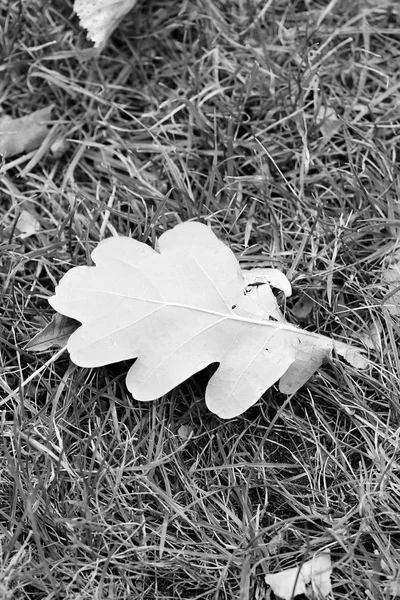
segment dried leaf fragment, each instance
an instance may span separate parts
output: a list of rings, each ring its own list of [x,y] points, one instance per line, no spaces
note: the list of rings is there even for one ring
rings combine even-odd
[[[277,304],[272,292],[254,296],[253,290],[269,285],[267,275],[262,286],[248,286],[232,251],[205,225],[187,221],[166,232],[160,237],[157,251],[131,238],[115,237],[103,240],[91,254],[96,267],[75,267],[64,276],[49,302],[55,310],[83,323],[67,342],[72,361],[81,366],[94,367],[137,357],[127,376],[127,386],[135,399],[143,401],[153,400],[165,394],[194,374],[212,363],[220,363],[211,379],[206,390],[206,402],[210,410],[224,418],[236,417],[257,401],[267,389],[280,379],[280,389],[286,393],[293,393],[302,386],[334,350],[355,366],[365,366],[365,360],[358,351],[350,346],[290,325],[277,312]]]
[[[25,349],[34,352],[40,352],[45,351],[52,347],[64,347],[67,343],[70,336],[81,325],[78,321],[60,314],[56,312],[51,321],[26,344]]]
[[[51,117],[51,113],[53,105],[40,109],[26,116],[14,119],[6,115],[0,117],[0,154],[8,158],[23,152],[29,152],[38,148],[47,135],[48,131],[48,123]]]
[[[32,235],[35,235],[40,229],[40,224],[32,212],[27,210],[23,209],[19,215],[17,223],[16,228],[19,233],[19,238],[24,239]]]
[[[316,118],[316,122],[319,126],[320,130],[322,134],[325,138],[329,139],[339,130],[341,126],[341,122],[337,115],[336,111],[332,107],[328,105],[329,106],[321,106],[317,114]]]
[[[177,434],[180,439],[185,440],[189,439],[192,435],[193,433],[193,429],[188,425],[181,425],[178,430]]]
[[[383,284],[388,288],[388,293],[383,300],[383,304],[394,317],[400,315],[400,251],[395,251],[391,257],[389,265],[384,269],[382,271],[381,279]]]
[[[270,586],[277,597],[284,600],[291,600],[298,595],[303,594],[309,598],[321,599],[326,597],[332,590],[330,577],[332,572],[330,552],[326,551],[315,555],[312,559],[305,562],[297,567],[287,569],[275,574],[267,574],[264,581]]]

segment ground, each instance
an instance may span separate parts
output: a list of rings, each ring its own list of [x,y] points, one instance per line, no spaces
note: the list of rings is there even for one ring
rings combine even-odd
[[[396,285],[388,286],[386,274],[396,272],[399,242],[400,12],[397,0],[267,0],[140,1],[96,57],[68,1],[7,0],[0,6],[1,110],[16,118],[53,104],[51,128],[40,149],[2,160],[0,188],[2,307],[1,315],[0,592],[1,599],[161,599],[249,600],[268,597],[262,575],[294,566],[326,549],[331,551],[333,598],[387,599],[399,593],[399,327]],[[334,356],[293,396],[283,396],[275,386],[242,416],[224,422],[208,411],[203,398],[211,369],[198,374],[156,402],[138,403],[126,392],[125,375],[130,362],[93,369],[77,368],[59,348],[36,354],[25,346],[54,315],[47,301],[61,277],[72,267],[90,263],[90,253],[102,238],[125,234],[152,245],[164,231],[191,218],[206,223],[234,251],[242,267],[271,266],[281,269],[292,282],[293,295],[282,307],[289,322],[362,348],[370,363],[361,371]],[[24,209],[34,216],[41,230],[22,238],[17,223]]]

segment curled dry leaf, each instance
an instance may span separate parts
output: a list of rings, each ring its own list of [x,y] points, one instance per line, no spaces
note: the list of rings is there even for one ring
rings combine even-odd
[[[153,400],[165,394],[189,377],[212,363],[220,363],[206,388],[206,401],[208,408],[224,419],[239,415],[256,402],[267,389],[280,379],[280,391],[290,394],[300,388],[334,350],[357,368],[366,366],[365,360],[355,348],[320,335],[302,330],[286,322],[280,314],[275,298],[269,288],[270,272],[265,273],[265,282],[251,286],[248,273],[245,281],[238,262],[231,250],[204,224],[188,222],[177,226],[160,237],[157,251],[142,243],[126,237],[115,237],[103,240],[91,254],[96,267],[75,267],[64,276],[49,302],[56,311],[80,321],[83,325],[69,337],[68,348],[72,361],[81,366],[94,367],[137,357],[127,376],[127,385],[134,398],[144,401]],[[281,274],[274,277],[274,284],[289,290],[289,282],[283,282]],[[265,285],[266,293],[254,295],[254,291]],[[257,283],[258,274],[251,281]]]
[[[67,343],[70,336],[80,325],[78,321],[60,314],[56,312],[51,321],[26,344],[25,349],[34,352],[41,352],[53,347],[64,347]]]
[[[81,26],[87,30],[87,38],[94,43],[94,48],[102,48],[105,44],[112,33],[124,17],[135,5],[138,0],[75,0],[74,5],[74,10],[78,16]]]
[[[275,574],[267,574],[264,581],[270,586],[277,597],[283,600],[291,600],[298,595],[303,594],[308,598],[319,599],[325,598],[332,590],[330,577],[332,572],[330,552],[326,551],[315,555],[312,559],[305,562],[297,567],[287,569]]]
[[[48,131],[48,123],[51,117],[51,113],[53,106],[48,106],[23,117],[14,119],[6,115],[0,117],[0,154],[8,158],[23,152],[29,152],[38,148],[47,135]]]

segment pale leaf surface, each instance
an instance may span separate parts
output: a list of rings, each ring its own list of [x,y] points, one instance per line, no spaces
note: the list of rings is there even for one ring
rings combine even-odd
[[[40,229],[40,224],[33,213],[27,210],[23,209],[19,215],[16,227],[17,230],[21,239],[24,239],[31,236],[36,234]]]
[[[51,117],[52,105],[33,112],[20,118],[14,119],[7,115],[0,116],[0,154],[8,158],[20,153],[34,150],[39,147],[42,142],[48,134],[48,123]]]
[[[101,48],[105,44],[109,37],[125,16],[135,5],[138,0],[75,0],[74,5],[74,10],[78,16],[81,26],[87,30],[87,38],[94,43],[94,48]]]
[[[383,304],[393,316],[400,316],[400,251],[397,249],[390,257],[389,264],[382,271],[381,277],[382,285],[388,288],[388,292],[384,299]]]
[[[316,116],[316,122],[319,126],[321,132],[324,137],[329,139],[336,133],[337,133],[341,126],[341,122],[337,115],[335,110],[331,106],[321,106]]]
[[[72,361],[81,366],[94,367],[137,357],[127,376],[127,385],[135,399],[144,401],[156,399],[211,363],[220,363],[207,387],[206,401],[209,408],[223,418],[229,418],[240,414],[257,401],[265,391],[282,377],[285,391],[294,392],[310,377],[334,348],[352,362],[364,366],[362,357],[348,345],[335,343],[326,337],[303,331],[276,317],[277,305],[273,293],[264,295],[266,306],[261,309],[258,296],[254,301],[242,274],[239,264],[231,250],[214,235],[210,228],[200,223],[186,222],[163,234],[159,239],[158,252],[146,245],[131,238],[117,237],[106,239],[93,251],[92,257],[96,267],[75,267],[64,276],[49,302],[54,309],[81,322],[82,326],[69,338],[68,347]],[[269,286],[265,283],[254,288]]]
[[[330,552],[326,551],[318,554],[298,567],[287,569],[275,574],[269,574],[265,576],[265,582],[270,586],[277,597],[284,600],[290,600],[298,595],[303,594],[309,598],[324,598],[330,594],[332,590],[330,577],[332,572]]]

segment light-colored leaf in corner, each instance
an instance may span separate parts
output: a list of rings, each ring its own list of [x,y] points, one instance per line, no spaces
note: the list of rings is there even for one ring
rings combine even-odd
[[[38,148],[47,135],[48,131],[48,123],[51,117],[52,105],[38,110],[28,115],[15,119],[5,115],[0,116],[0,154],[8,158],[20,153],[29,152]]]
[[[220,363],[206,389],[206,402],[209,409],[225,419],[237,416],[254,404],[270,386],[280,380],[280,389],[285,393],[295,393],[334,351],[359,368],[365,366],[365,359],[351,346],[288,324],[277,312],[277,304],[271,290],[262,296],[265,305],[261,306],[261,295],[252,298],[255,289],[269,285],[266,279],[261,286],[247,285],[235,255],[205,224],[187,221],[166,232],[160,237],[157,251],[131,238],[114,237],[103,240],[91,254],[96,267],[75,267],[64,276],[49,302],[56,311],[79,321],[83,325],[69,338],[68,347],[72,361],[81,366],[95,367],[137,357],[127,376],[127,386],[135,399],[145,401],[157,399],[197,372],[213,363]]]
[[[94,43],[95,48],[102,48],[105,44],[112,33],[126,15],[135,5],[138,0],[75,0],[74,5],[74,10],[78,16],[81,26],[87,30],[87,38]]]
[[[266,574],[265,581],[272,589],[274,593],[279,599],[286,600],[292,600],[296,596],[302,594],[309,598],[317,600],[321,600],[330,594],[332,590],[330,577],[332,573],[331,559],[329,551],[324,551],[316,555],[311,559],[294,568],[287,569],[275,574]]]

